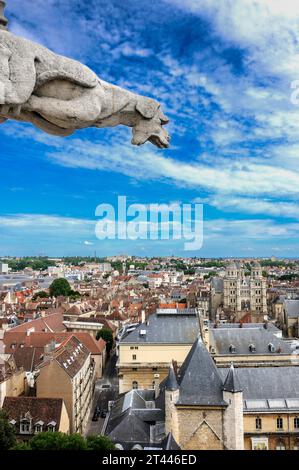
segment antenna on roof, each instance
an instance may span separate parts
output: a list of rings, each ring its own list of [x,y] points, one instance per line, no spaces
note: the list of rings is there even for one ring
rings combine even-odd
[[[6,5],[6,1],[4,0],[0,0],[0,29],[5,30],[7,30],[8,29],[7,24],[8,26],[8,21],[5,17],[4,14],[4,10]]]

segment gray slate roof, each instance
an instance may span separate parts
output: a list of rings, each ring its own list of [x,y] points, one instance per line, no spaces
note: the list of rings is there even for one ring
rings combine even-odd
[[[157,444],[161,443],[165,436],[164,428],[165,414],[164,407],[160,407],[158,400],[155,400],[155,390],[133,390],[122,395],[114,404],[111,410],[105,432],[114,442],[122,445],[125,450],[131,450],[135,443],[144,446],[148,446],[152,444],[153,437]],[[153,408],[149,407],[147,402],[152,402]],[[155,429],[150,423],[156,423]]]
[[[284,302],[285,311],[287,316],[293,318],[298,318],[299,316],[299,300],[288,299],[285,299]]]
[[[140,324],[135,330],[131,332],[121,340],[121,343],[158,344],[193,344],[196,339],[199,332],[199,323],[196,314],[190,314],[186,315],[179,313],[171,315],[154,314],[149,316],[147,322]],[[142,330],[147,332],[145,336],[141,336],[140,334]]]
[[[223,390],[223,383],[221,379],[216,366],[213,360],[199,337],[195,342],[180,369],[179,374],[179,397],[178,404],[191,405],[203,405],[210,406],[214,405],[227,406],[223,399],[222,388]]]
[[[291,366],[289,367],[255,367],[235,368],[235,373],[237,376],[243,390],[243,399],[253,400],[260,399],[276,399],[280,398],[284,399],[295,398],[299,399],[299,366]],[[218,371],[223,380],[225,380],[229,370],[223,368],[219,368]]]
[[[174,370],[172,363],[170,367],[165,385],[165,389],[169,391],[174,391],[178,389],[178,385],[176,376]]]
[[[223,390],[228,392],[235,393],[242,391],[242,387],[239,380],[234,368],[233,365],[231,365],[224,383]]]
[[[213,277],[211,280],[211,287],[214,288],[215,292],[220,293],[224,292],[223,291],[223,279],[218,277]]]
[[[278,338],[272,332],[262,328],[213,328],[210,333],[210,345],[215,347],[218,355],[226,355],[231,354],[232,356],[237,355],[261,355],[259,354],[268,355],[273,355],[280,347],[280,354],[291,354],[292,352],[290,345],[282,339]],[[250,345],[254,345],[256,350],[255,352],[250,352],[249,347]],[[230,345],[235,346],[235,353],[231,353],[230,349]],[[274,352],[270,352],[269,345],[274,345]]]

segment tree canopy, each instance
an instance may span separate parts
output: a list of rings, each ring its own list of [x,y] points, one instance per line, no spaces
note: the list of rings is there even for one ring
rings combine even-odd
[[[51,432],[41,432],[35,435],[31,440],[26,443],[19,443],[14,446],[12,450],[46,450],[50,451],[55,450],[92,450],[96,451],[105,450],[111,450],[115,449],[114,445],[108,437],[104,436],[95,436],[91,435],[86,438],[79,434],[72,434],[68,435],[60,432]]]
[[[0,410],[0,450],[7,450],[14,446],[16,443],[16,439],[15,432],[13,426],[9,423],[7,414],[4,410]]]
[[[107,328],[102,328],[102,329],[98,331],[96,335],[96,339],[99,340],[101,337],[106,343],[106,348],[108,354],[111,350],[113,346],[114,341],[113,338],[113,334],[111,330]]]

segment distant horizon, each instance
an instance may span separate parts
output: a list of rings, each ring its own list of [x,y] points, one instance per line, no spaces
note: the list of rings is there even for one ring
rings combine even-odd
[[[56,260],[70,258],[81,258],[93,260],[105,260],[109,258],[119,258],[124,257],[131,258],[154,259],[172,258],[206,260],[206,259],[217,260],[226,260],[233,259],[231,260],[258,259],[271,260],[273,257],[276,260],[290,259],[295,260],[299,260],[299,255],[298,257],[292,256],[248,256],[221,256],[217,257],[209,256],[186,256],[170,255],[144,256],[140,255],[120,254],[108,255],[104,256],[82,255],[62,255],[58,256],[50,255],[46,255],[0,255],[0,260],[19,258],[44,258],[52,260]]]

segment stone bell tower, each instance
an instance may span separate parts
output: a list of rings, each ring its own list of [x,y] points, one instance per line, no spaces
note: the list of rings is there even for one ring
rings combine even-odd
[[[5,17],[4,14],[4,10],[6,5],[6,1],[2,0],[0,0],[0,29],[5,30],[7,30],[8,21]]]

